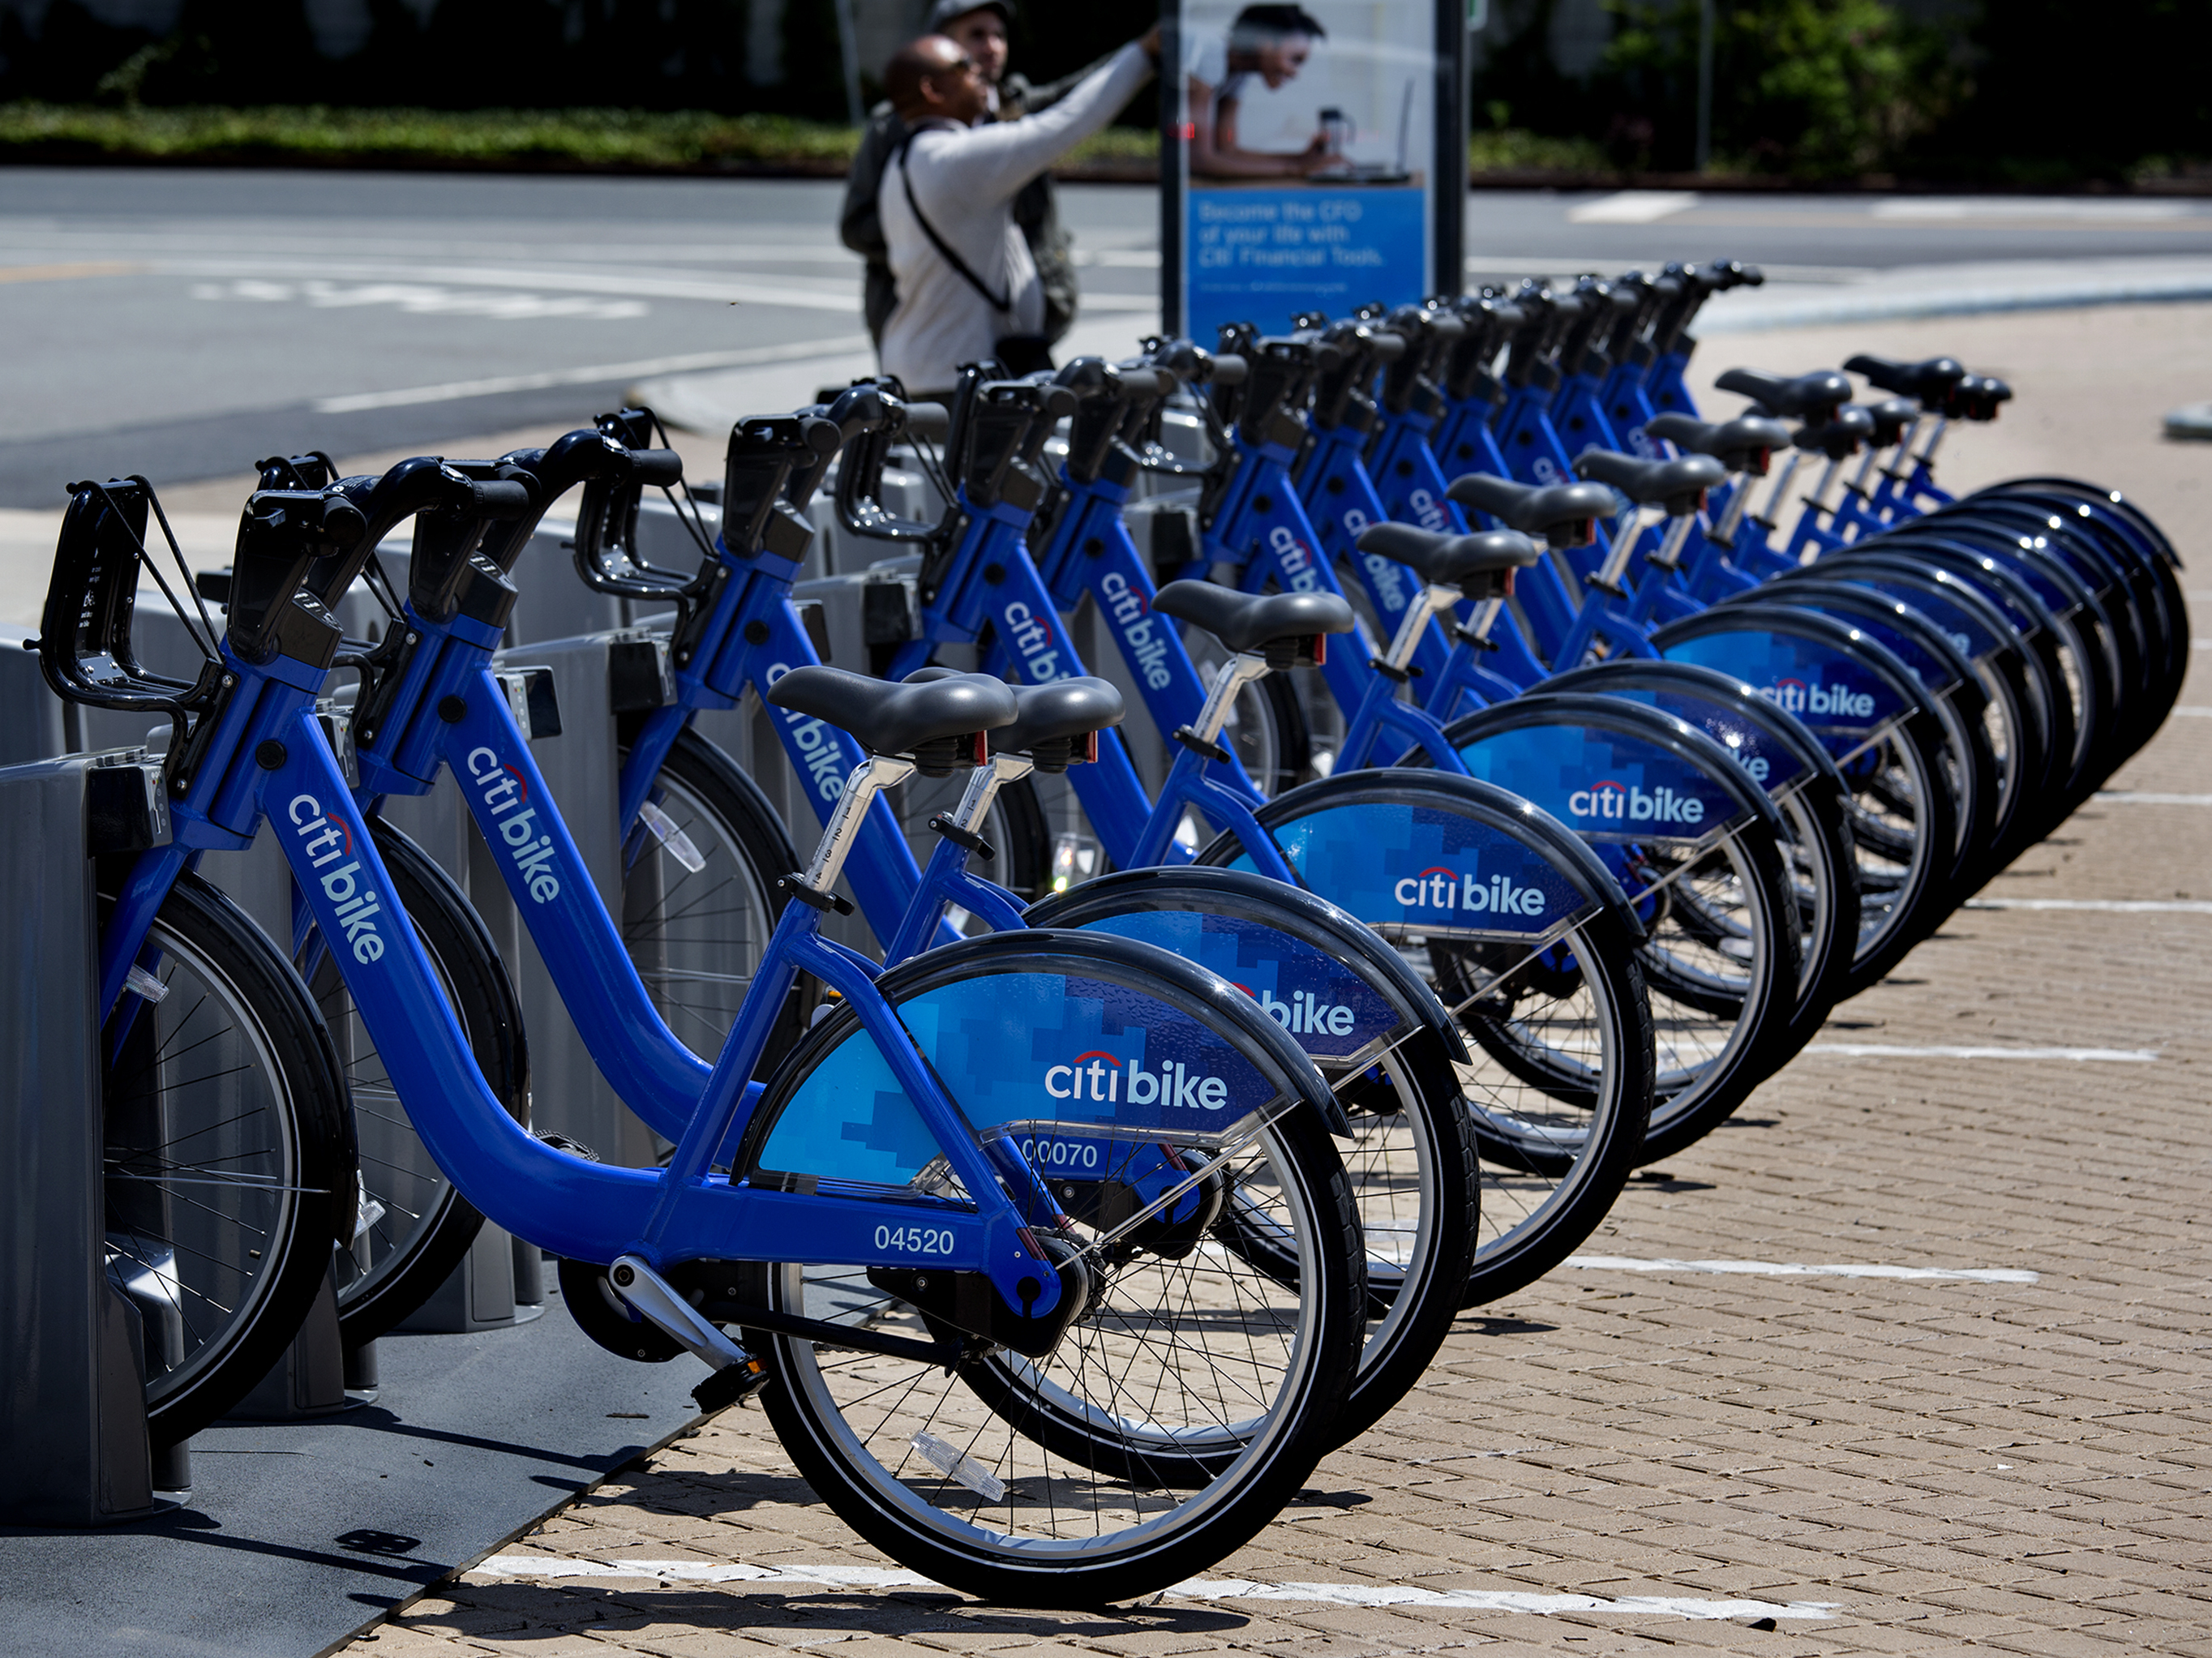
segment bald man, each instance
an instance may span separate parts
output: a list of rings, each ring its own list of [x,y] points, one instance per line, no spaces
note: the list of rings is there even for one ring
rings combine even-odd
[[[943,35],[925,36],[901,50],[885,71],[885,92],[912,133],[885,169],[878,206],[898,301],[885,323],[880,349],[881,366],[918,395],[949,393],[962,364],[1000,356],[1002,341],[1043,355],[1044,301],[1037,267],[1013,215],[1014,197],[1065,151],[1107,125],[1153,73],[1158,56],[1158,30],[1124,47],[1049,109],[1009,121],[980,122],[989,108],[989,88],[980,64],[960,44]]]

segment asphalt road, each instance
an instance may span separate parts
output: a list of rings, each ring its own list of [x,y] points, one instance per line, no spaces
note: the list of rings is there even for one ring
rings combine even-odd
[[[858,263],[835,240],[838,185],[825,183],[137,170],[0,169],[1,507],[58,507],[63,481],[104,471],[179,481],[234,474],[270,451],[323,447],[340,456],[584,417],[643,375],[835,355],[860,343]],[[1495,278],[1723,255],[1760,262],[1780,281],[1835,282],[1883,268],[1974,260],[2212,253],[2212,202],[1488,193],[1469,205],[1470,276]],[[1141,187],[1074,186],[1062,191],[1093,316],[1128,312],[1133,335],[1151,310],[1158,270],[1154,196]]]

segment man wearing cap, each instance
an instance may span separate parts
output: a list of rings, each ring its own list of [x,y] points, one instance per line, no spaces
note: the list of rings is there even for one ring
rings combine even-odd
[[[928,32],[951,39],[975,61],[987,85],[988,119],[1012,119],[1048,108],[1104,64],[1105,58],[1042,87],[1006,69],[1012,0],[936,0],[928,19]],[[866,259],[864,314],[870,334],[879,345],[896,296],[877,205],[885,164],[908,135],[907,125],[888,100],[876,106],[850,170],[840,226],[843,244]],[[1014,212],[1042,280],[1045,303],[1043,336],[1054,342],[1064,336],[1075,318],[1078,288],[1067,236],[1060,224],[1050,176],[1040,173],[1015,198]]]

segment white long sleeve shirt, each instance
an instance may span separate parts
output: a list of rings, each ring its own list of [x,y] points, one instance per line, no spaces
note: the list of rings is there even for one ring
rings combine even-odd
[[[886,168],[878,208],[898,301],[885,325],[880,355],[882,367],[913,391],[942,392],[954,386],[959,365],[989,358],[1000,337],[1042,331],[1045,303],[1039,274],[1012,214],[1013,197],[1065,151],[1107,125],[1150,76],[1152,66],[1144,49],[1133,42],[1049,109],[1018,119],[964,128],[942,118],[921,123],[908,148]],[[994,295],[1010,301],[1005,311],[996,308],[941,256],[915,218],[906,193],[909,179],[915,202],[935,231]]]

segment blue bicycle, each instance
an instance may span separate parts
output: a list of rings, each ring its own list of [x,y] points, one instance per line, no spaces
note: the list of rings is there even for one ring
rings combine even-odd
[[[969,1591],[1025,1604],[1087,1605],[1166,1587],[1253,1535],[1311,1471],[1356,1361],[1362,1309],[1357,1216],[1328,1131],[1341,1121],[1327,1084],[1288,1035],[1219,977],[1155,947],[1089,931],[1028,931],[951,945],[885,972],[821,934],[870,803],[923,765],[957,765],[1016,713],[1012,693],[981,680],[793,690],[793,707],[860,732],[869,748],[770,937],[759,974],[665,1169],[612,1169],[532,1136],[485,1083],[428,956],[392,898],[394,888],[319,698],[341,640],[323,593],[343,592],[384,532],[413,515],[428,546],[532,509],[532,485],[490,464],[424,461],[319,489],[257,490],[241,522],[227,630],[190,686],[145,674],[129,649],[129,616],[154,502],[143,480],[82,486],[66,521],[39,652],[61,695],[167,714],[175,733],[162,767],[171,836],[109,871],[100,960],[107,1053],[179,1040],[176,969],[216,957],[230,963],[238,1046],[327,1054],[327,1034],[266,938],[203,890],[190,868],[208,849],[249,846],[269,818],[296,880],[308,946],[333,960],[417,1133],[466,1199],[495,1223],[566,1258],[606,1265],[609,1290],[643,1328],[714,1367],[701,1400],[719,1405],[757,1389],[802,1474],[851,1525],[902,1562]],[[275,1328],[295,1271],[324,1271],[323,1236],[346,1234],[356,1188],[338,1169],[292,1160],[278,1179],[174,1156],[164,1164],[121,1163],[118,1181],[159,1175],[180,1207],[200,1166],[290,1211],[283,1261],[231,1323]],[[833,987],[841,1003],[757,1089],[748,1084],[800,972]],[[506,690],[487,669],[441,694],[426,717],[492,741]],[[481,630],[513,588],[489,562],[454,554],[454,617]],[[1073,1157],[1123,1171],[1117,1203],[1071,1214],[1045,1178]],[[1219,1227],[1264,1226],[1279,1254],[1272,1273],[1207,1241]],[[510,857],[537,857],[538,838],[501,835]],[[550,896],[563,874],[540,863],[530,878]]]
[[[757,895],[787,896],[790,883],[744,852],[732,817],[697,805],[699,773],[743,803],[742,777],[713,744],[684,732],[630,824],[620,927],[581,869],[569,831],[532,757],[528,691],[484,702],[480,694],[513,592],[495,580],[547,503],[585,483],[583,560],[605,579],[607,485],[635,494],[654,478],[676,481],[676,458],[586,428],[495,463],[447,463],[529,485],[532,511],[510,519],[418,519],[404,600],[373,558],[368,572],[391,616],[379,644],[343,648],[334,660],[362,676],[350,728],[357,741],[356,799],[398,879],[428,891],[442,878],[381,816],[385,800],[426,793],[449,769],[595,1060],[635,1113],[671,1144],[681,1139],[710,1073],[709,1062],[742,1003],[701,1042],[702,1012],[685,990],[702,982],[715,993],[754,983],[762,955],[744,924],[773,932]],[[1048,904],[1024,916],[1014,896],[968,878],[915,878],[902,912],[878,919],[893,965],[949,937],[942,916],[953,903],[969,926],[1085,926],[1159,944],[1232,976],[1324,1067],[1348,1113],[1352,1177],[1370,1251],[1366,1276],[1370,1317],[1352,1390],[1334,1417],[1337,1432],[1352,1437],[1387,1411],[1425,1368],[1459,1308],[1473,1251],[1477,1198],[1470,1137],[1453,1068],[1467,1057],[1449,1019],[1395,952],[1348,916],[1293,887],[1244,875],[1183,869],[1087,886],[1077,920]],[[750,529],[731,523],[732,546],[708,569],[758,565],[785,513],[803,509],[823,456],[886,412],[865,387],[830,412],[744,423],[734,435],[726,483],[760,479],[777,512]],[[1062,772],[1072,760],[1063,732],[1023,720],[1012,742],[1047,745],[1037,756],[1002,752],[983,803],[933,825],[963,859],[981,853],[991,801],[1031,768]],[[646,1333],[605,1286],[600,1264],[563,1262],[568,1304],[596,1340],[629,1357],[655,1357]],[[372,1114],[385,1164],[428,1180],[436,1168],[397,1110]],[[1086,700],[1092,681],[1055,683],[1094,733],[1120,719],[1120,697]],[[793,696],[833,671],[802,662],[764,688],[770,708],[803,710]],[[1095,1161],[1063,1176],[1088,1201],[1127,1171]],[[395,1284],[437,1280],[403,1248],[375,1264]],[[1291,617],[1288,647],[1349,616]],[[445,975],[463,984],[500,968],[463,953]],[[792,996],[778,1026],[794,1040],[812,999]],[[270,466],[299,486],[322,464],[303,456]],[[351,1045],[357,1090],[375,1054],[364,1032]],[[705,576],[663,592],[678,598],[696,581],[716,586],[715,602],[754,600]],[[482,720],[455,723],[441,714],[477,695]],[[622,579],[634,592],[649,579],[630,563]],[[931,758],[919,774],[958,775]]]

